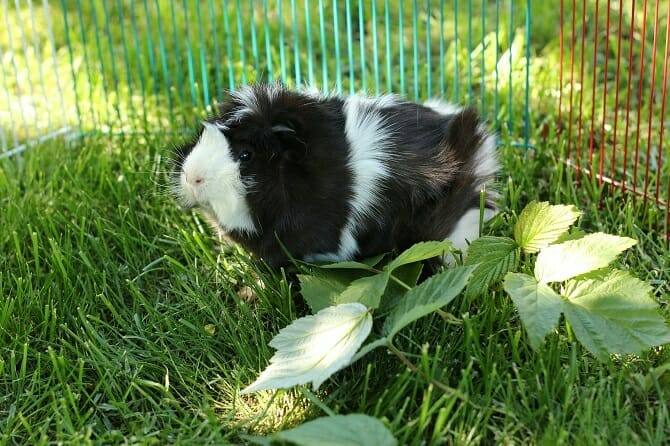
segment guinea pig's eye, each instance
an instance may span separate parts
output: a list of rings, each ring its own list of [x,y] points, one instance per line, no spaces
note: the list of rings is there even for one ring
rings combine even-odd
[[[252,157],[252,153],[248,151],[242,151],[239,156],[240,161],[245,162],[249,161]]]

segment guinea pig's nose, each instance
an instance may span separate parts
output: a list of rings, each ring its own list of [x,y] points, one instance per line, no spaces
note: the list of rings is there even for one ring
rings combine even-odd
[[[184,172],[185,179],[187,183],[193,186],[197,186],[201,185],[204,181],[204,180],[203,176],[197,175],[189,175],[185,173]]]

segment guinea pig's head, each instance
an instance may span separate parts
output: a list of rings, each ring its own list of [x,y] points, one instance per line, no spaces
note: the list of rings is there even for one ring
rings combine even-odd
[[[197,138],[176,151],[174,162],[175,191],[183,206],[201,208],[225,230],[251,235],[260,231],[264,223],[269,219],[268,212],[279,215],[286,196],[286,169],[304,158],[307,147],[300,134],[303,124],[296,98],[281,98],[289,92],[273,87],[244,88],[234,95],[222,106],[220,115],[203,122]]]

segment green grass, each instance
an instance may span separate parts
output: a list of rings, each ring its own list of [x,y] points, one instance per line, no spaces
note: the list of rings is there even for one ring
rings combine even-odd
[[[182,213],[166,192],[165,157],[176,133],[206,111],[200,83],[189,84],[183,33],[196,17],[177,7],[176,28],[168,28],[170,12],[168,0],[148,1],[151,20],[142,23],[144,2],[122,0],[126,13],[119,21],[118,2],[110,2],[110,50],[101,2],[81,2],[84,32],[80,32],[77,2],[65,2],[71,27],[67,35],[62,21],[53,21],[57,52],[51,54],[45,16],[35,1],[35,30],[41,51],[24,50],[17,29],[31,20],[25,3],[0,7],[9,26],[0,26],[3,58],[0,99],[13,113],[0,113],[0,133],[7,147],[63,125],[79,125],[85,136],[68,143],[57,139],[34,147],[22,156],[0,160],[0,444],[71,443],[240,443],[242,433],[269,433],[326,413],[300,389],[238,397],[239,390],[251,383],[273,354],[267,343],[278,330],[309,311],[297,291],[280,272],[266,270],[237,248],[223,247],[198,214]],[[661,373],[670,363],[670,347],[660,347],[639,357],[614,358],[603,364],[590,357],[565,326],[549,337],[542,352],[532,351],[510,299],[498,288],[470,302],[461,296],[446,308],[454,317],[453,321],[430,315],[397,336],[397,345],[425,376],[407,370],[394,356],[379,350],[335,375],[316,396],[335,413],[361,412],[381,418],[403,444],[489,444],[493,443],[576,444],[666,443],[670,435],[670,372]],[[531,151],[509,144],[523,139],[524,74],[523,0],[515,0],[515,38],[510,40],[508,17],[501,15],[500,49],[515,47],[511,71],[501,50],[497,61],[493,44],[484,49],[485,79],[481,83],[481,9],[474,3],[472,52],[465,45],[467,21],[459,21],[460,43],[457,52],[447,37],[445,67],[446,97],[454,95],[454,53],[460,68],[460,100],[468,100],[467,61],[472,58],[474,100],[479,106],[483,89],[490,122],[500,125],[504,168],[501,183],[503,213],[486,230],[493,235],[509,235],[518,212],[533,199],[575,204],[585,213],[579,223],[584,229],[631,236],[641,242],[622,257],[621,266],[651,283],[665,315],[670,318],[670,251],[666,242],[665,210],[633,200],[586,177],[580,179],[560,159],[566,148],[566,132],[556,136],[558,72],[558,49],[555,10],[534,7],[530,71]],[[196,78],[206,71],[213,93],[229,85],[228,61],[235,82],[267,75],[266,65],[257,65],[248,46],[245,65],[239,62],[239,47],[219,66],[199,64],[201,47],[211,61],[216,39],[202,39],[190,34]],[[405,93],[413,98],[412,7],[404,9]],[[325,63],[331,85],[339,66],[345,92],[349,87],[345,23],[339,23],[343,64],[336,64],[330,39]],[[391,79],[382,65],[381,84],[400,91],[398,36],[393,34]],[[290,1],[284,0],[286,67],[290,77],[294,69]],[[427,95],[426,30],[419,29],[419,96]],[[432,94],[440,92],[436,21],[432,16]],[[445,394],[428,383],[426,376],[457,388],[467,399]],[[165,24],[167,79],[158,49],[158,23]],[[498,114],[493,113],[496,61],[501,63]],[[45,99],[55,99],[56,72],[62,81],[64,108]],[[236,2],[229,0],[230,27],[237,44]],[[261,11],[256,11],[259,51],[265,52]],[[317,81],[322,78],[320,47],[314,44],[314,64]],[[367,58],[367,87],[374,92],[374,64]],[[491,43],[493,2],[488,2],[486,39]],[[355,79],[360,82],[358,42],[354,32]],[[276,41],[272,41],[273,75],[280,74]],[[70,39],[77,69],[71,74],[66,34]],[[590,120],[591,94],[584,94],[584,120]],[[118,88],[114,86],[110,62],[118,62]],[[149,35],[153,38],[155,66],[148,59]],[[298,55],[303,71],[309,59],[301,45]],[[661,113],[654,104],[654,139]],[[271,15],[270,33],[277,35],[278,21]],[[40,67],[45,87],[54,94],[41,95]],[[334,34],[329,11],[325,35]],[[668,157],[659,179],[670,175]],[[61,17],[60,2],[51,2],[52,9]],[[142,45],[131,44],[134,27]],[[221,35],[221,9],[214,16]],[[127,8],[134,10],[138,21],[134,26]],[[459,2],[460,14],[467,12],[467,1]],[[381,61],[386,50],[382,38],[379,49]],[[512,73],[512,99],[506,79]],[[564,78],[564,108],[569,90]],[[588,93],[591,79],[587,76],[583,90]],[[305,15],[298,11],[301,33]],[[352,0],[355,30],[357,3]],[[126,136],[105,135],[125,130]],[[398,0],[388,2],[397,12]],[[225,54],[225,38],[218,50]]]
[[[280,328],[309,310],[281,274],[258,267],[237,249],[221,248],[197,214],[182,214],[164,192],[163,157],[168,141],[157,137],[114,139],[90,138],[66,148],[57,141],[33,148],[25,157],[0,163],[1,232],[0,287],[0,441],[4,443],[73,442],[238,442],[240,433],[275,431],[324,413],[298,390],[239,397],[237,392],[252,381],[273,353],[266,344]],[[436,315],[418,322],[398,337],[398,346],[430,377],[446,383],[467,395],[467,401],[443,393],[381,350],[339,373],[319,390],[318,397],[336,413],[362,412],[384,419],[402,444],[453,442],[467,444],[499,442],[536,443],[663,443],[670,434],[670,375],[654,375],[653,368],[670,362],[670,349],[664,346],[639,357],[618,358],[602,365],[584,351],[566,329],[550,337],[542,352],[531,351],[509,297],[498,289],[469,302],[462,297],[447,308],[457,319],[448,322]],[[509,234],[516,214],[531,198],[576,203],[585,211],[582,227],[635,236],[641,244],[623,258],[623,266],[653,283],[666,315],[670,276],[668,253],[659,235],[647,229],[660,211],[601,195],[586,185],[576,188],[548,156],[504,148],[506,172],[511,173],[503,194],[504,214],[493,223],[490,233]],[[257,295],[251,302],[237,296],[242,287],[251,286]]]

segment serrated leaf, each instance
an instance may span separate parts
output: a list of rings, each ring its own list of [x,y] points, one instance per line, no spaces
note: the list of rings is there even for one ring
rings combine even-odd
[[[596,356],[602,358],[614,353],[619,354],[638,353],[650,347],[670,342],[670,329],[666,324],[664,318],[659,314],[657,302],[651,297],[651,286],[625,272],[615,271],[602,280],[593,280],[573,281],[567,284],[563,294],[568,298],[564,311],[566,317],[579,341]]]
[[[535,276],[538,281],[545,283],[563,281],[608,266],[620,253],[636,244],[636,240],[626,237],[622,237],[601,233],[595,233],[583,237],[577,240],[573,240],[550,246],[542,250],[538,256],[535,266]]]
[[[376,314],[382,313],[386,313],[393,309],[407,292],[407,288],[399,284],[393,280],[390,280],[382,297],[379,308]],[[417,262],[399,267],[393,271],[392,275],[397,279],[406,285],[411,288],[416,285],[424,267],[423,263]]]
[[[268,344],[277,350],[271,359],[270,364],[261,374],[255,382],[239,393],[244,394],[270,389],[287,388],[300,384],[311,382],[314,389],[318,388],[328,377],[349,364],[352,358],[369,334],[372,327],[372,317],[369,311],[364,305],[357,303],[348,303],[323,309],[316,314],[297,319],[282,330]]]
[[[465,265],[474,265],[475,269],[472,274],[467,286],[466,293],[466,297],[474,297],[479,295],[486,291],[492,284],[501,280],[507,272],[514,270],[518,264],[518,254],[516,242],[510,238],[485,236],[475,240],[470,245],[465,263]]]
[[[345,261],[341,262],[333,263],[322,265],[318,265],[319,268],[328,269],[358,269],[368,271],[374,270],[375,269],[365,263],[354,261]]]
[[[389,280],[389,273],[385,270],[384,272],[355,280],[345,289],[339,295],[334,298],[336,304],[355,302],[361,303],[369,308],[377,308],[379,305],[381,296],[382,296]]]
[[[268,438],[247,436],[246,439],[262,445],[270,444],[270,441],[284,441],[300,446],[366,446],[370,445],[381,446],[397,446],[397,441],[383,423],[377,419],[363,414],[351,414],[349,415],[338,415],[319,418],[302,424],[292,429],[276,433]]]
[[[387,265],[386,269],[391,271],[403,265],[429,259],[440,256],[454,247],[450,240],[444,240],[442,241],[430,241],[417,243],[403,252]]]
[[[577,219],[581,214],[573,205],[551,205],[547,202],[537,202],[533,201],[524,208],[514,228],[514,237],[516,241],[523,249],[526,253],[535,253],[554,242],[562,235],[567,232],[569,228]]]
[[[389,340],[399,331],[410,323],[443,307],[453,300],[464,288],[474,268],[470,266],[463,266],[446,270],[433,276],[414,288],[408,291],[403,298],[385,320],[383,332]]]
[[[315,313],[324,308],[333,305],[336,296],[346,289],[347,285],[331,277],[326,276],[306,275],[298,275],[301,285],[301,294],[312,310]]]
[[[503,288],[511,297],[518,311],[524,326],[528,334],[529,342],[534,349],[539,349],[546,335],[557,327],[563,306],[563,299],[553,290],[545,284],[537,282],[535,278],[526,274],[518,273],[508,273],[505,277]]]

